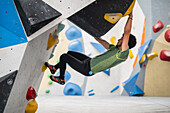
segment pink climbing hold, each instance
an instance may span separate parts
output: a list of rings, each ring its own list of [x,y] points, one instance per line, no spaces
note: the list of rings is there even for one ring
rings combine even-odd
[[[153,32],[155,32],[155,33],[159,31],[164,27],[163,23],[159,20],[160,21],[156,22],[158,23],[153,26]]]
[[[165,33],[165,35],[164,36],[166,41],[169,42],[170,42],[170,29],[168,29]]]
[[[164,61],[170,61],[170,50],[162,50],[160,54],[160,59]]]

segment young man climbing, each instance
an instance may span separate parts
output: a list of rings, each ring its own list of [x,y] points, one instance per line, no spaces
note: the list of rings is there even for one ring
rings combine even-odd
[[[129,50],[129,49],[133,48],[136,44],[136,37],[129,33],[131,33],[132,19],[133,17],[132,12],[129,16],[129,17],[124,28],[124,32],[123,36],[119,39],[116,46],[115,46],[100,38],[95,38],[98,42],[102,44],[107,50],[106,52],[93,58],[91,58],[83,54],[71,51],[69,51],[66,53],[61,55],[60,58],[60,62],[57,64],[53,66],[54,65],[50,65],[46,62],[45,64],[50,70],[53,75],[59,67],[60,69],[60,75],[59,77],[51,75],[50,78],[51,80],[63,85],[65,84],[64,74],[65,74],[66,67],[66,63],[67,63],[75,70],[86,76],[91,76],[97,73],[115,66],[123,62],[128,58]]]

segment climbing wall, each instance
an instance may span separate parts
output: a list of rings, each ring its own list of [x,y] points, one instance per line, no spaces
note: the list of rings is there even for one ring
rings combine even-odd
[[[161,51],[164,50],[170,50],[170,43],[165,40],[165,32],[170,28],[166,28],[161,34],[155,41],[154,45],[152,49],[152,52],[156,52],[158,53],[158,57],[154,58],[153,60],[149,60],[147,66],[145,74],[145,83],[144,88],[145,96],[170,96],[170,88],[168,84],[169,84],[170,78],[168,71],[169,71],[170,63],[170,62],[161,60],[160,58],[161,56]]]
[[[137,39],[137,43],[136,47],[132,49],[132,52],[134,56],[132,59],[130,57],[124,62],[110,69],[110,73],[107,69],[109,75],[103,72],[98,73],[91,77],[88,77],[87,87],[86,88],[85,95],[89,95],[88,91],[89,91],[93,89],[93,92],[90,93],[95,93],[95,95],[121,95],[124,89],[122,83],[123,83],[130,78],[131,75],[133,70],[133,65],[135,61],[136,56],[137,58],[138,48],[140,47],[142,39],[144,23],[145,23],[145,17],[138,3],[139,2],[136,2],[134,8],[134,15],[132,27],[132,31],[131,33],[135,35]],[[116,37],[115,43],[122,36],[124,28],[125,22],[126,24],[127,17],[123,17],[125,18],[121,18],[117,24],[109,31],[105,34],[102,38],[107,40],[110,44],[111,43],[110,39],[113,37]],[[86,39],[84,39],[85,47],[85,53],[91,53],[91,57],[93,57],[99,54],[102,54],[89,42],[98,43],[97,41],[88,34],[83,34]],[[133,74],[134,75],[137,73]]]
[[[49,44],[48,41],[50,37],[50,33],[53,34],[58,27],[58,23],[67,18],[79,10],[83,8],[93,2],[93,0],[81,1],[73,1],[69,3],[62,1],[63,0],[57,1],[32,1],[10,0],[6,1],[2,0],[0,2],[1,7],[0,8],[1,13],[0,14],[1,19],[0,26],[0,61],[0,65],[4,68],[0,68],[0,82],[1,92],[3,101],[0,102],[1,107],[0,108],[0,112],[9,113],[14,112],[12,113],[17,113],[24,112],[27,104],[29,102],[26,98],[27,89],[31,86],[35,88],[35,91],[38,91],[39,86],[43,75],[42,68],[44,62],[48,61],[52,51],[52,48],[47,48]],[[55,6],[50,6],[50,4],[55,4]],[[53,15],[47,16],[49,14],[54,14]],[[37,8],[31,8],[35,6]],[[39,9],[37,6],[38,3]]]
[[[74,87],[76,85],[79,85],[77,86],[81,87],[81,95],[84,95],[84,92],[86,85],[87,78],[83,75],[74,70],[68,65],[67,65],[65,77],[66,77],[66,83],[64,86],[57,83],[53,82],[49,79],[49,75],[51,75],[49,70],[46,70],[43,77],[40,87],[39,91],[39,95],[44,95],[48,96],[55,95],[55,96],[60,95],[69,95],[69,93],[65,93],[70,89],[72,89],[75,91]],[[49,63],[53,65],[54,65],[59,62],[59,60],[60,56],[64,53],[66,53],[69,51],[74,51],[79,52],[84,54],[84,46],[85,46],[83,42],[82,33],[80,28],[71,22],[67,20],[66,20],[61,23],[65,25],[65,29],[59,34],[59,42],[55,48],[54,53],[53,51],[54,56],[50,59],[49,58]],[[57,70],[57,72],[53,75],[55,76],[59,76],[59,70]],[[51,84],[50,85],[50,80],[53,83]],[[72,35],[69,34],[71,33]],[[74,84],[74,86],[72,85]]]
[[[94,75],[94,76],[89,77],[85,77],[79,73],[74,70],[70,69],[68,69],[68,70],[71,75],[71,79],[67,82],[72,82],[79,85],[81,87],[83,93],[81,94],[90,96],[95,95],[121,95],[122,92],[124,88],[122,84],[124,82],[129,79],[132,72],[136,56],[137,58],[138,49],[141,45],[142,39],[144,39],[143,35],[145,24],[145,18],[137,1],[134,7],[134,17],[133,21],[132,34],[134,34],[137,38],[137,44],[135,48],[131,50],[133,55],[132,59],[129,57],[127,61],[117,66]],[[81,31],[84,44],[84,54],[88,55],[90,57],[94,57],[106,51],[103,46],[96,41],[92,36],[82,30]],[[115,43],[122,36],[124,28],[124,26],[128,17],[123,17],[125,18],[121,18],[119,22],[109,31],[102,38],[106,40],[110,43],[112,43],[110,39],[115,36]],[[58,85],[57,83],[54,83],[49,86],[47,82],[49,81],[49,78],[45,84],[49,87],[40,94],[45,95],[63,95],[63,93],[65,86]],[[69,27],[73,25],[76,26],[70,22],[69,21],[70,25],[65,24],[67,29],[64,29],[66,33],[69,28]],[[66,45],[64,45],[63,51],[66,52]],[[49,94],[45,94],[46,90],[50,90]],[[62,38],[64,39],[63,33],[60,37],[60,41]],[[56,64],[56,60],[59,58],[55,58],[54,64]],[[56,51],[60,49],[62,48],[56,48]],[[69,44],[70,40],[68,40]],[[69,49],[69,45],[68,43],[68,47]],[[47,77],[47,75],[43,75]],[[135,82],[137,78],[138,77],[136,77]],[[130,86],[127,87],[131,87],[131,84]],[[75,40],[76,39],[72,40],[75,41]],[[115,31],[120,31],[118,32]]]

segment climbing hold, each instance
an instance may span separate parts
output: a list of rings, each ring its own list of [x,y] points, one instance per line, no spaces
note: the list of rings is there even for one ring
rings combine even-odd
[[[125,16],[129,15],[132,11],[136,0],[133,0],[132,4],[130,6],[126,12],[123,16]]]
[[[165,35],[164,36],[166,41],[169,42],[170,42],[170,29],[168,29],[165,33]]]
[[[156,24],[151,28],[153,28],[153,32],[155,32],[155,33],[159,31],[165,26],[163,24],[160,20],[156,23],[158,24]]]
[[[170,61],[170,50],[162,50],[160,54],[160,59],[164,61]]]
[[[42,67],[42,72],[44,72],[47,68],[44,64]]]
[[[44,91],[47,93],[48,93],[51,91],[49,90]]]
[[[122,83],[122,86],[125,86],[125,83]]]
[[[143,96],[144,93],[136,84],[133,90],[132,96]]]
[[[57,30],[57,36],[65,27],[65,25],[60,23],[59,23],[56,30]]]
[[[140,47],[138,51],[138,55],[139,57],[138,58],[140,63],[141,57],[142,59],[143,54],[146,54],[146,50],[147,51],[151,41],[151,38],[150,40],[146,42]]]
[[[134,56],[131,49],[129,49],[129,57],[132,59]]]
[[[89,93],[93,91],[93,89],[89,91],[87,92]]]
[[[54,54],[52,52],[49,59],[53,58]]]
[[[132,95],[133,91],[134,88],[138,77],[139,73],[136,74],[124,82],[123,86],[126,92],[130,95]]]
[[[113,36],[110,40],[113,45],[116,45],[116,40],[115,42],[116,38],[116,37]]]
[[[146,59],[146,55],[144,54],[141,59],[140,62],[140,64],[144,62]]]
[[[146,55],[149,60],[151,60],[157,56],[158,56],[157,52],[153,52],[151,53]]]
[[[48,50],[52,47],[57,43],[57,40],[54,39],[52,35],[52,33],[50,33],[49,36],[47,49]]]
[[[27,91],[26,98],[28,100],[37,98],[36,97],[36,93],[35,89],[31,86],[30,86]]]
[[[110,91],[110,93],[111,93],[118,89],[119,87],[119,85],[117,86]]]
[[[78,85],[70,82],[65,85],[67,86],[65,86],[63,91],[64,95],[72,95],[70,96],[76,95],[81,96],[82,95],[82,91],[79,85]]]
[[[115,24],[122,16],[122,14],[120,13],[107,13],[104,15],[104,19],[113,24]]]
[[[73,40],[75,41],[71,41],[68,46],[68,51],[73,51],[81,53],[83,53],[83,48],[82,43],[78,40]]]
[[[146,64],[144,64],[143,67],[146,67]]]
[[[81,37],[82,37],[82,35],[80,31],[74,26],[71,26],[70,28],[66,30],[65,34],[68,40],[72,40],[77,39]]]
[[[35,99],[32,100],[32,101],[27,104],[25,111],[25,113],[35,113],[37,111],[38,107],[38,105]]]
[[[57,60],[57,64],[58,63],[61,61]]]
[[[48,77],[49,79],[51,75],[52,77],[52,74],[49,74]]]
[[[106,70],[102,71],[109,76],[110,76],[110,69],[108,69]]]
[[[90,93],[89,96],[91,96],[95,95],[95,93]]]
[[[100,53],[104,53],[106,50],[101,44],[97,43],[90,42]]]
[[[48,83],[50,85],[54,82],[50,80]]]

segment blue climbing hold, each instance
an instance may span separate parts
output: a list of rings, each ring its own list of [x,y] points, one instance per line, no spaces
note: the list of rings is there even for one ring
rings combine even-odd
[[[73,40],[75,41],[71,41],[68,46],[68,51],[73,51],[81,53],[83,53],[83,47],[80,41],[78,40]]]
[[[134,87],[135,87],[136,83],[139,73],[137,73],[137,74],[133,76],[123,83],[123,86],[126,92],[130,95],[132,95]]]
[[[93,89],[89,91],[87,92],[89,93],[93,91]]]
[[[104,53],[106,50],[101,44],[97,43],[90,42],[100,53]]]
[[[71,78],[71,74],[67,71],[65,71],[65,76],[64,74],[65,78],[65,82],[66,82]],[[60,72],[59,71],[56,75],[56,76],[60,76]]]
[[[147,51],[150,43],[152,39],[151,39],[145,43],[139,48],[138,52],[139,58],[139,63],[141,59],[144,54],[146,54]]]
[[[89,96],[91,96],[95,95],[95,93],[90,93]]]
[[[108,69],[106,70],[102,71],[109,76],[110,76],[110,69]]]
[[[133,90],[132,96],[139,95],[143,95],[144,93],[136,84]]]
[[[71,26],[70,28],[66,30],[65,34],[68,40],[72,40],[77,39],[81,37],[82,37],[82,35],[80,31],[74,26]]]
[[[64,95],[68,95],[75,96],[73,95],[80,96],[82,95],[82,91],[79,85],[78,85],[74,83],[68,82],[70,83],[65,84],[67,85],[65,86],[63,91]]]
[[[118,89],[119,87],[119,85],[117,86],[110,91],[110,93],[111,93]]]

